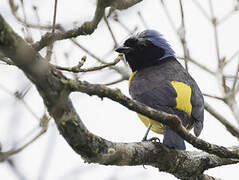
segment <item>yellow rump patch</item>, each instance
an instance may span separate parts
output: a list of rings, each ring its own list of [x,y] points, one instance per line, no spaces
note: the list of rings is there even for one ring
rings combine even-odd
[[[191,116],[192,109],[191,100],[191,90],[190,86],[182,82],[175,81],[171,81],[171,83],[177,94],[176,101],[176,109],[177,109],[181,110],[185,112],[190,116]]]

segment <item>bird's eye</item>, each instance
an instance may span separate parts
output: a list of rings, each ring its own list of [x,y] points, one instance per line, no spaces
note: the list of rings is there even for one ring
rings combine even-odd
[[[134,47],[137,43],[137,39],[133,38],[129,38],[131,39],[126,40],[124,44],[125,46],[130,47]]]
[[[151,44],[151,41],[144,39],[138,41],[138,46],[141,48],[143,48],[147,46],[151,46],[152,42]]]

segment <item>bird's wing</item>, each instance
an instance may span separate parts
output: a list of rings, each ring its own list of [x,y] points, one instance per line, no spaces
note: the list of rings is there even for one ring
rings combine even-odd
[[[192,109],[192,117],[195,123],[194,126],[194,134],[197,136],[199,136],[203,128],[204,114],[204,100],[202,95],[198,87],[194,87],[192,93],[191,99]]]
[[[149,106],[156,109],[170,113],[172,113],[170,109],[176,106],[176,99],[177,95],[176,92],[172,86],[170,82],[163,82],[165,83],[157,84],[144,84],[144,86],[130,88],[130,93],[132,97],[132,98]]]

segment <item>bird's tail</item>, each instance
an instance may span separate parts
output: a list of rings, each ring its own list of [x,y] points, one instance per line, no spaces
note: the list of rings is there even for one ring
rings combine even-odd
[[[165,126],[164,127],[163,135],[164,134],[163,144],[170,148],[172,148],[180,150],[185,150],[186,148],[185,144],[183,139],[170,129],[169,127]]]

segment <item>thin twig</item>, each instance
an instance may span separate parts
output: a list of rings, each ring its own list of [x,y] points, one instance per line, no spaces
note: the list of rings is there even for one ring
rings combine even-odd
[[[45,114],[44,114],[41,119],[41,126],[42,128],[39,133],[35,136],[29,141],[23,145],[16,149],[10,150],[5,152],[1,152],[0,155],[0,162],[7,160],[10,156],[14,155],[22,151],[26,148],[31,144],[34,142],[47,131],[48,127],[48,125],[50,118]]]
[[[238,80],[237,78],[234,79],[231,91],[234,92],[237,84]],[[236,76],[234,77],[238,77],[239,71],[239,59],[238,57],[238,62],[237,69],[235,75]]]
[[[52,26],[52,33],[56,32],[55,31],[56,21],[57,8],[57,4],[58,0],[55,0],[54,9],[53,21]],[[51,59],[53,51],[53,43],[52,43],[48,46],[47,47],[47,51],[45,59],[49,62]]]
[[[18,180],[27,180],[27,178],[26,178],[24,173],[20,171],[22,170],[22,168],[17,166],[16,167],[15,160],[13,158],[9,158],[8,160],[7,158],[7,162],[15,175],[17,176]]]
[[[237,51],[233,53],[231,57],[227,59],[229,60],[226,61],[226,65],[230,63],[233,59],[239,55],[239,50],[237,50]]]
[[[139,18],[145,29],[148,29],[149,27],[146,22],[143,16],[142,17],[142,13],[139,11],[138,10],[137,14]]]
[[[26,148],[31,144],[36,141],[39,137],[45,133],[46,131],[42,129],[41,131],[28,142],[20,147],[14,150],[12,150],[5,152],[1,152],[0,157],[0,162],[4,161],[10,157],[11,156],[16,154],[20,152]]]
[[[84,23],[78,28],[72,29],[63,33],[48,33],[41,38],[40,41],[37,42],[33,44],[33,48],[37,51],[39,51],[43,48],[56,41],[61,40],[72,38],[82,35],[89,35],[93,33],[97,27],[97,26],[104,15],[105,8],[108,7],[114,7],[112,8],[123,10],[121,9],[126,9],[142,1],[143,0],[126,1],[125,0],[123,4],[121,1],[116,1],[100,0],[102,1],[97,1],[97,4],[93,19],[91,21],[87,21]]]
[[[172,28],[177,35],[178,33],[177,28],[176,28],[171,16],[168,9],[166,5],[165,5],[163,0],[160,0],[161,4],[166,15]]]
[[[4,86],[5,85],[0,84],[0,90],[2,90],[11,96],[15,97],[16,99],[20,101],[23,105],[36,120],[39,121],[39,119],[40,119],[37,115],[33,110],[29,104],[28,106],[28,103],[22,98],[25,97],[21,95],[22,93],[20,93],[17,91],[14,93],[9,89]],[[24,93],[25,95],[26,93],[26,92]]]
[[[224,98],[216,96],[203,93],[203,96],[205,96],[219,100],[222,100],[223,102]]]
[[[104,14],[103,18],[106,24],[109,31],[114,42],[114,48],[118,47],[118,44],[115,36],[109,23],[107,18],[105,14]]]
[[[78,65],[77,65],[73,67],[67,68],[69,67],[63,67],[55,65],[53,66],[56,68],[60,70],[62,70],[76,73],[80,72],[81,68],[84,64],[86,60],[86,56],[83,56],[81,59],[81,61],[79,61]]]
[[[27,25],[27,17],[25,9],[24,2],[23,0],[20,1],[21,3],[22,8],[20,9],[22,9],[23,17],[24,24],[23,24],[25,27],[27,33],[27,37],[29,40],[29,37],[32,37],[31,32],[30,34],[29,27]]]
[[[83,69],[80,67],[84,64],[80,63],[76,66],[68,68],[66,67],[57,66],[55,65],[54,67],[60,70],[62,70],[76,73],[83,72],[90,72],[99,70],[112,66],[116,65],[119,61],[123,59],[123,56],[121,54],[111,63],[109,63],[99,66],[92,67],[90,68]]]
[[[113,17],[112,15],[113,20],[117,22],[125,31],[132,35],[133,33],[134,35],[135,30],[131,31],[126,25],[119,20],[118,15],[115,11]]]
[[[27,20],[26,11],[25,10],[24,1],[22,0],[20,0],[22,8],[21,7],[23,15],[24,24],[26,24]],[[28,30],[26,27],[27,31],[28,31]]]
[[[54,10],[53,21],[52,28],[53,26],[52,31],[53,34],[55,31],[56,21],[57,7],[58,0],[55,0]]]
[[[119,79],[111,82],[109,83],[104,84],[105,86],[109,86],[114,85],[121,82],[125,80],[123,77]]]
[[[219,20],[218,19],[217,24],[221,24],[230,18],[234,13],[238,11],[239,10],[235,8],[233,9]]]
[[[77,42],[75,38],[71,38],[71,41],[77,46],[85,52],[90,56],[95,59],[99,62],[103,64],[104,64],[108,63],[104,61],[99,57],[83,46],[81,44]]]
[[[184,53],[184,57],[185,61],[184,60],[185,64],[185,68],[187,72],[188,70],[188,60],[187,60],[189,57],[189,52],[187,47],[186,36],[185,22],[184,19],[184,12],[182,2],[183,1],[179,0],[181,16],[181,26],[180,30],[182,31],[178,32],[179,38],[180,38]]]
[[[239,76],[227,75],[225,75],[225,78],[228,79],[232,80],[237,79],[238,81],[239,77]]]
[[[225,65],[225,60],[223,57],[221,60],[220,55],[219,43],[218,34],[218,29],[217,18],[215,16],[213,7],[212,2],[212,0],[209,0],[209,5],[211,16],[211,22],[213,26],[215,46],[217,59],[218,65],[217,73],[217,77],[219,82],[219,84],[222,88],[223,91],[222,91],[225,95],[228,91],[228,87],[227,89],[226,81],[225,77],[223,73],[223,69]]]
[[[239,139],[239,129],[237,128],[221,115],[212,107],[206,102],[205,103],[204,108],[212,115],[221,123],[223,124],[230,133],[238,139]]]
[[[105,58],[101,58],[96,55],[92,52],[80,44],[80,42],[79,44],[75,38],[70,38],[71,41],[77,46],[85,52],[90,56],[99,62],[99,63],[107,65],[108,63],[102,59],[104,59]],[[109,68],[113,69],[115,71],[121,75],[124,76],[126,75],[119,69],[119,67],[110,66]],[[62,26],[60,29],[61,32],[65,32],[64,28]],[[123,61],[124,63],[126,62],[124,61]],[[112,53],[112,50],[111,51]]]
[[[181,26],[178,30],[176,27],[171,16],[167,7],[162,0],[160,1],[164,11],[173,30],[179,39],[180,41],[180,43],[183,49],[184,54],[184,58],[185,68],[188,72],[188,60],[190,59],[189,54],[189,52],[187,46],[186,37],[185,39],[186,33],[185,28],[184,15],[183,8],[181,0],[179,0],[180,4],[181,24]]]
[[[192,2],[194,3],[201,12],[205,17],[207,20],[211,21],[211,19],[207,12],[205,11],[203,7],[199,4],[198,0],[193,0]]]
[[[46,132],[45,130],[41,130],[39,133],[28,142],[22,146],[14,150],[12,150],[8,152],[7,153],[8,158],[10,156],[18,153],[25,149],[27,147],[34,142],[42,135]]]
[[[18,16],[16,12],[17,6],[15,5],[13,0],[9,0],[9,4],[11,9],[12,14],[18,22],[19,22],[25,26],[32,28],[44,30],[48,30],[52,29],[52,26],[50,25],[40,25],[40,21],[39,14],[37,12],[37,7],[35,6],[33,6],[33,9],[36,15],[37,20],[38,24],[34,24],[26,21],[20,18],[22,17]],[[55,25],[55,29],[59,29],[61,25],[57,24]]]
[[[202,64],[201,64],[197,61],[190,57],[191,58],[187,57],[189,62],[190,62],[194,64],[202,69],[207,72],[211,74],[211,75],[215,75],[215,72],[211,70],[207,67]],[[176,57],[179,59],[185,60],[184,57]]]
[[[212,2],[213,1],[209,0],[209,4],[211,16],[211,22],[213,26],[214,34],[214,38],[215,42],[216,52],[218,64],[218,68],[221,68],[221,61],[220,57],[219,44],[218,36],[217,25],[217,18],[215,16],[213,8]]]

